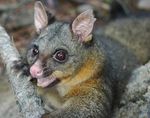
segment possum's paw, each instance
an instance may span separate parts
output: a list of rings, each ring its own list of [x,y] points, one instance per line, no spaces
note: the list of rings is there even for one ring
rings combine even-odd
[[[20,71],[21,72],[25,75],[29,76],[30,72],[29,74],[29,65],[23,61],[21,60],[16,60],[18,61],[14,61],[13,69],[16,71]]]

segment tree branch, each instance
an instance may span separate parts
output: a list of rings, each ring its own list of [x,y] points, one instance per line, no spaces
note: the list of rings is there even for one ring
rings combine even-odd
[[[41,118],[42,114],[46,113],[45,112],[42,106],[42,103],[40,98],[38,97],[34,87],[29,80],[29,76],[28,78],[27,76],[22,74],[24,72],[21,70],[17,71],[16,72],[14,67],[13,69],[14,64],[14,61],[18,61],[20,60],[20,56],[18,52],[7,33],[5,32],[4,28],[0,26],[0,54],[6,66],[6,70],[9,77],[9,80],[10,82],[17,99],[19,107],[22,113],[25,118]]]
[[[118,108],[116,108],[113,118],[130,118],[134,116],[134,118],[150,118],[150,62],[134,70],[131,77],[130,78],[129,83],[126,87],[125,91],[122,97]]]

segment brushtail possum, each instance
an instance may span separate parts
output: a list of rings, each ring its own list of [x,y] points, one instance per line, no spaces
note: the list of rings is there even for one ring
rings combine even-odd
[[[149,19],[145,19],[146,23],[147,24],[143,25],[145,22],[141,19],[125,19],[120,21],[116,21],[107,26],[106,28],[98,29],[95,32],[93,29],[96,18],[95,19],[92,10],[88,10],[82,13],[76,17],[74,21],[70,24],[62,22],[54,21],[53,23],[49,24],[47,12],[41,2],[37,1],[34,7],[35,11],[34,16],[34,21],[36,30],[39,35],[36,39],[32,41],[30,46],[27,52],[26,58],[29,66],[30,75],[37,80],[37,85],[41,89],[38,89],[40,94],[44,98],[45,102],[52,110],[46,117],[57,118],[107,118],[111,117],[113,106],[118,96],[118,94],[122,92],[122,89],[126,84],[132,70],[144,62],[148,61],[150,55],[149,50],[150,52],[150,33],[147,31],[150,31],[150,25]]]

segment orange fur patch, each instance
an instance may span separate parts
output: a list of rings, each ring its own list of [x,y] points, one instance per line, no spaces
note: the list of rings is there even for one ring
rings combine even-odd
[[[69,83],[67,84],[72,85],[79,82],[80,84],[80,81],[86,80],[92,77],[93,76],[94,76],[95,71],[98,71],[96,70],[98,65],[96,64],[96,60],[92,59],[88,59],[90,60],[87,60],[83,66],[81,68],[77,74],[74,78],[70,78],[70,77],[67,78],[62,81],[62,84],[66,84]]]
[[[98,60],[92,57],[90,57],[83,65],[79,71],[73,78],[69,77],[62,80],[61,81],[58,85],[57,88],[61,95],[64,95],[75,86],[80,85],[78,84],[82,83],[87,80],[93,78],[97,78],[95,77],[99,75],[96,75],[102,70],[99,70],[103,67],[102,66],[101,64],[103,63],[99,63],[97,62],[101,60]]]
[[[79,96],[83,96],[88,94],[91,90],[91,88],[98,89],[99,89],[100,85],[101,83],[102,85],[102,81],[99,79],[92,79],[85,81],[85,82],[78,85],[73,88],[67,93],[65,97],[68,98],[68,97]]]

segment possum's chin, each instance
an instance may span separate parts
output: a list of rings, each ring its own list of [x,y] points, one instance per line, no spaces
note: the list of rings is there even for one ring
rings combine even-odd
[[[50,76],[51,77],[39,78],[37,80],[37,86],[42,87],[43,87],[43,88],[48,86],[55,82],[57,79],[58,78],[54,77]]]

